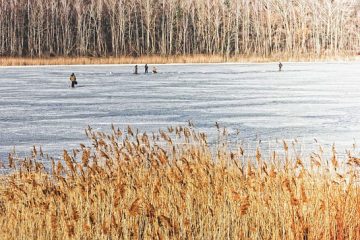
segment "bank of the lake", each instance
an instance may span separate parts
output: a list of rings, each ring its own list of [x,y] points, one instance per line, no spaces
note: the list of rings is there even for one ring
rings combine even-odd
[[[282,61],[301,62],[313,62],[336,61],[353,61],[360,60],[360,56],[355,54],[321,55],[311,55],[307,54],[299,55],[288,55],[284,54],[268,56],[244,55],[234,56],[210,55],[203,55],[200,54],[196,55],[176,55],[172,56],[150,55],[138,57],[127,56],[113,57],[64,57],[60,56],[50,57],[12,57],[0,56],[0,66],[20,66],[43,65],[69,65],[114,64],[143,64],[147,63],[154,64],[188,63],[227,63],[225,62],[234,63],[261,63]]]

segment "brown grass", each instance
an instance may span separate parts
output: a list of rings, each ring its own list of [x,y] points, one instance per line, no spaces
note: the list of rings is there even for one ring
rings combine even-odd
[[[31,157],[18,161],[14,155],[13,172],[5,175],[0,184],[0,239],[6,239],[360,239],[360,199],[359,176],[360,160],[350,155],[343,161],[338,160],[335,149],[331,159],[323,159],[321,155],[313,154],[308,159],[290,158],[286,142],[282,154],[273,153],[271,158],[263,158],[259,149],[253,157],[243,149],[231,150],[223,142],[215,148],[208,145],[205,134],[196,132],[191,126],[173,128],[151,135],[140,133],[130,128],[125,133],[116,128],[109,134],[87,130],[87,134],[93,143],[89,146],[82,145],[71,153],[64,150],[63,158],[58,161],[51,160],[51,169],[44,170],[42,151],[34,149]]]
[[[39,65],[78,65],[101,64],[156,64],[179,63],[213,63],[236,62],[259,62],[257,63],[265,62],[288,61],[328,61],[345,60],[350,61],[358,58],[354,55],[341,54],[337,56],[329,55],[323,55],[319,56],[315,55],[299,55],[295,56],[279,55],[275,55],[270,57],[248,56],[225,57],[220,55],[202,55],[180,56],[153,56],[131,57],[126,56],[120,57],[60,57],[38,58],[14,57],[0,57],[0,66],[16,66]]]

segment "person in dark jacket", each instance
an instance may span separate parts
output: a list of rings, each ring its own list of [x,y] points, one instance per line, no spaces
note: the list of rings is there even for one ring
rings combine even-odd
[[[145,63],[145,73],[148,73],[148,68],[149,68],[147,63],[146,65]]]
[[[77,85],[77,81],[76,77],[74,73],[73,72],[70,76],[71,86],[72,88],[76,87],[74,86]]]
[[[135,65],[134,74],[138,74],[138,65]]]
[[[283,64],[280,62],[279,63],[279,71],[282,71]]]

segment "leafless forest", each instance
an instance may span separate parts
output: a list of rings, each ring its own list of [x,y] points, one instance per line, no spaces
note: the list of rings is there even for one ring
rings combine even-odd
[[[316,54],[359,53],[360,45],[360,0],[0,0],[0,56],[121,56],[125,55],[136,56],[157,54],[161,55],[216,54],[227,56],[246,55],[269,56],[275,54]]]

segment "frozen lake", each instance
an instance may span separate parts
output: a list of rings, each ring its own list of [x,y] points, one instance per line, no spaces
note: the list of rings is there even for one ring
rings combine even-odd
[[[313,147],[315,138],[322,144],[329,146],[335,142],[341,152],[360,139],[360,61],[351,63],[284,63],[284,72],[278,72],[276,63],[266,64],[173,65],[158,65],[159,74],[143,74],[143,65],[139,68],[141,75],[132,75],[133,66],[70,66],[48,67],[0,67],[0,158],[4,158],[15,146],[18,152],[29,152],[33,145],[41,146],[46,153],[61,154],[63,148],[71,149],[86,141],[84,130],[89,124],[95,129],[109,131],[112,123],[122,128],[128,125],[148,132],[172,125],[184,124],[190,119],[200,131],[216,134],[214,123],[218,122],[229,129],[230,135],[240,130],[240,139],[251,145],[260,140],[265,146],[277,139],[297,139],[309,148]],[[79,87],[75,89],[69,88],[68,76],[73,72],[77,75]]]

